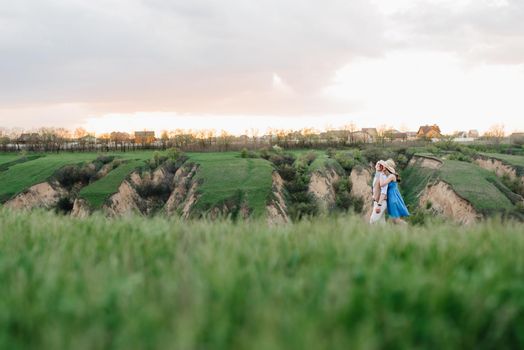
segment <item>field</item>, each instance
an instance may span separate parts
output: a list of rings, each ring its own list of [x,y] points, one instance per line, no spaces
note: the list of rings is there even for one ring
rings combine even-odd
[[[86,161],[90,161],[95,159],[97,155],[93,153],[62,153],[58,154],[48,154],[42,157],[26,162],[16,164],[12,166],[7,170],[0,173],[0,203],[5,201],[16,194],[35,184],[46,181],[50,177],[60,168],[66,165],[80,163]]]
[[[501,160],[511,165],[518,167],[524,168],[524,156],[512,155],[496,153],[482,153],[482,155],[493,158]]]
[[[414,210],[418,204],[419,195],[423,191],[427,184],[437,180],[441,180],[451,185],[454,191],[461,197],[470,202],[477,211],[487,215],[491,215],[503,212],[511,212],[514,207],[509,197],[514,196],[511,192],[494,173],[481,168],[475,164],[461,161],[443,159],[443,166],[438,169],[433,169],[418,167],[408,167],[402,172],[403,179],[401,187],[406,203]]]
[[[138,160],[129,160],[110,172],[104,177],[90,184],[82,189],[79,194],[81,198],[83,198],[87,200],[93,209],[97,209],[101,208],[107,198],[112,194],[117,192],[119,187],[126,177],[136,169],[144,164],[144,160],[136,159]]]
[[[0,154],[0,165],[11,162],[11,161],[15,160],[20,157],[18,154]]]
[[[0,211],[0,349],[145,349],[177,348],[182,349],[331,349],[423,348],[446,349],[483,348],[523,348],[524,341],[524,228],[521,224],[492,222],[466,227],[439,224],[425,227],[370,227],[354,217],[325,218],[272,228],[259,221],[239,222],[182,222],[158,218],[132,218],[113,220],[96,215],[82,220],[45,213],[19,214]]]
[[[463,198],[467,200],[479,211],[485,213],[490,213],[512,209],[512,202],[492,183],[497,180],[496,175],[471,163],[458,161],[445,160],[443,166],[440,170],[440,178],[446,182],[452,185],[454,190]]]
[[[196,205],[201,208],[206,208],[224,201],[237,195],[246,196],[247,201],[255,216],[263,215],[265,211],[266,202],[271,193],[272,183],[272,179],[271,174],[273,170],[272,166],[267,160],[259,159],[241,158],[238,152],[227,152],[223,153],[189,153],[189,161],[201,164],[197,176],[203,182],[199,188],[201,195]]]

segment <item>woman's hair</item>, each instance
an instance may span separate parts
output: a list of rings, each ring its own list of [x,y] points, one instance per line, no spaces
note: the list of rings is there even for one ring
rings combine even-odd
[[[395,173],[396,174],[394,174],[386,168],[384,169],[386,170],[388,174],[392,174],[395,175],[396,179],[396,182],[399,183],[401,182],[401,178],[400,175]]]

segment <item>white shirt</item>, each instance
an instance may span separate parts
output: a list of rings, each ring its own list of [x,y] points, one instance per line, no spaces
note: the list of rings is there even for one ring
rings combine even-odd
[[[384,182],[387,180],[387,176],[382,172],[376,172],[374,177],[373,184],[373,192],[375,188],[376,181],[381,180]],[[387,194],[388,185],[386,184],[387,185],[381,186],[380,194],[388,195]]]

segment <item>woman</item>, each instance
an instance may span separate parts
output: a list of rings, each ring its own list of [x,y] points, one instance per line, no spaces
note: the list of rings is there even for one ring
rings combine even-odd
[[[389,217],[395,224],[405,224],[406,222],[400,218],[402,217],[406,217],[410,215],[408,210],[400,193],[398,187],[399,176],[396,172],[395,167],[396,167],[395,162],[391,159],[389,159],[383,163],[385,169],[383,173],[387,176],[385,180],[383,179],[380,180],[380,186],[388,185],[387,196],[387,209]]]

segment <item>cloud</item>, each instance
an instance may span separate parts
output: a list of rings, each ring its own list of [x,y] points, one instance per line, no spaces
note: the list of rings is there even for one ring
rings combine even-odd
[[[301,113],[305,110],[321,111],[347,108],[347,105],[327,103],[319,91],[328,84],[335,72],[353,58],[380,55],[384,46],[381,16],[375,7],[366,0],[331,0],[322,4],[313,0],[269,1],[157,0],[43,0],[37,1],[20,0],[3,4],[0,11],[0,102],[5,106],[75,103],[89,104],[95,110],[124,112],[149,109],[196,113],[216,112],[221,113]],[[283,94],[274,88],[273,79],[275,75],[295,94]]]
[[[468,62],[482,62],[498,64],[524,64],[524,2],[520,0],[465,0],[459,1],[437,0],[423,0],[410,7],[390,15],[390,35],[395,38],[393,44],[398,50],[407,48],[419,50],[452,51]]]

